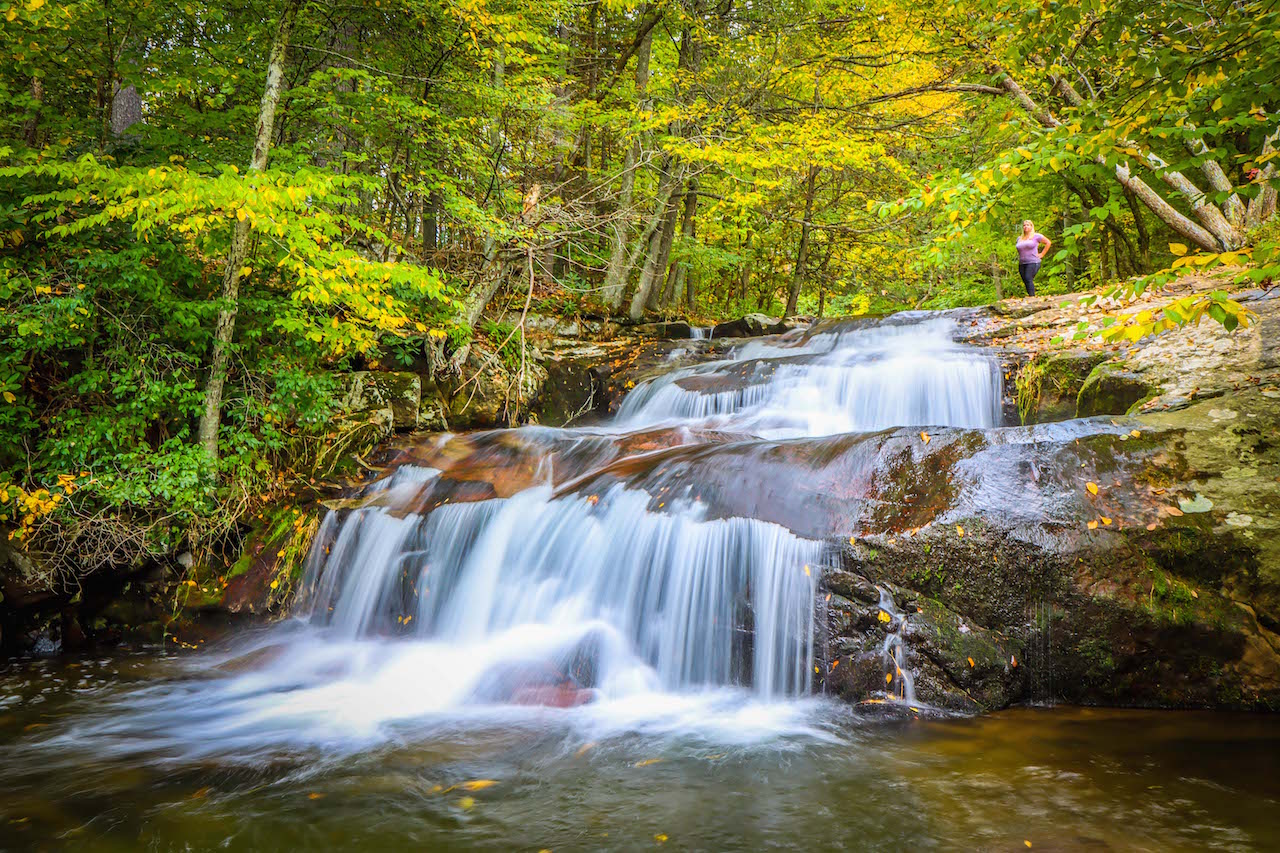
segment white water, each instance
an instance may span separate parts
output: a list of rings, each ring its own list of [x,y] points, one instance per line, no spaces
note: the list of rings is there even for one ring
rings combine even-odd
[[[620,425],[633,429],[663,423],[696,421],[712,428],[730,428],[772,438],[812,436],[874,431],[894,426],[931,425],[979,428],[999,425],[1002,389],[999,363],[986,354],[954,343],[955,321],[940,318],[909,324],[879,326],[816,335],[803,345],[753,341],[735,350],[731,359],[671,373],[639,385],[624,401],[619,414]],[[726,375],[734,378],[725,384],[713,381]],[[712,388],[699,391],[700,379]]]
[[[251,755],[296,743],[348,750],[422,729],[566,719],[589,736],[628,732],[677,733],[733,742],[773,739],[788,732],[818,737],[808,714],[814,643],[814,599],[827,547],[757,519],[710,519],[697,501],[662,502],[643,492],[615,485],[603,494],[553,497],[550,486],[532,488],[505,499],[442,505],[423,517],[404,509],[440,472],[408,465],[366,490],[370,505],[327,516],[312,552],[292,622],[227,655],[198,660],[199,677],[183,687],[144,691],[92,733],[194,754]],[[1001,390],[998,363],[953,343],[951,321],[936,320],[820,334],[799,346],[795,339],[748,342],[724,361],[674,373],[637,388],[625,402],[615,432],[663,422],[704,424],[771,437],[875,430],[898,425],[984,427],[998,423]],[[590,702],[567,710],[524,705],[518,697],[569,676]],[[746,387],[706,394],[682,388],[681,379],[718,380],[746,368],[752,381]],[[901,636],[893,633],[884,653],[901,669]],[[910,673],[896,677],[895,693],[910,697]]]

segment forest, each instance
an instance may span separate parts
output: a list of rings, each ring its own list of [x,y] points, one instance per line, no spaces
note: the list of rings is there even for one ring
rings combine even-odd
[[[801,0],[447,0],[156,2],[149,0],[0,0],[0,100],[0,508],[7,539],[51,557],[76,552],[76,572],[224,541],[241,520],[296,485],[327,441],[344,371],[424,362],[440,378],[485,369],[486,359],[524,358],[524,314],[608,318],[622,324],[681,317],[702,324],[749,313],[826,317],[977,305],[1022,295],[1013,243],[1025,218],[1055,242],[1038,284],[1049,295],[1110,289],[1117,302],[1189,270],[1221,275],[1223,288],[1115,321],[1104,333],[1134,340],[1186,322],[1248,323],[1229,288],[1270,284],[1280,266],[1275,177],[1280,126],[1280,4],[1266,0],[1091,0],[926,2]]]

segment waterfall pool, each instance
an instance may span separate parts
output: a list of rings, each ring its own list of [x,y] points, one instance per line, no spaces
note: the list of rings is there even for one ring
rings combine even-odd
[[[145,654],[10,663],[0,671],[0,849],[137,850],[589,850],[932,849],[1039,850],[1269,850],[1280,845],[1280,727],[1272,717],[1221,713],[1054,708],[1012,710],[982,717],[898,720],[816,700],[738,709],[719,731],[704,724],[713,698],[681,724],[674,709],[666,729],[603,724],[581,709],[525,709],[521,714],[484,713],[463,721],[428,714],[383,725],[379,737],[363,737],[334,719],[340,737],[299,742],[265,716],[236,737],[216,729],[216,708],[202,721],[195,705],[167,731],[157,727],[105,735],[121,706],[142,691],[197,691],[210,674],[192,679],[188,659]],[[401,686],[406,693],[426,688],[409,673]]]

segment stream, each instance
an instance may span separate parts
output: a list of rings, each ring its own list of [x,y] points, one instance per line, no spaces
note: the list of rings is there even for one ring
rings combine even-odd
[[[856,708],[823,695],[813,676],[824,664],[819,613],[822,571],[837,566],[835,543],[857,531],[833,508],[878,465],[878,440],[894,429],[984,431],[1000,447],[1117,428],[1083,422],[1028,431],[1003,425],[1001,365],[991,354],[956,343],[958,316],[908,313],[877,323],[834,325],[741,343],[718,360],[670,370],[637,385],[611,422],[569,429],[536,427],[421,438],[401,446],[387,471],[325,516],[289,619],[192,655],[144,650],[99,657],[19,660],[0,670],[0,849],[651,849],[754,850],[773,846],[819,849],[1263,849],[1280,847],[1280,731],[1266,716],[1024,707],[973,718],[917,702],[901,632],[883,641],[886,686],[877,704]],[[896,629],[911,618],[880,588],[880,615]],[[985,486],[1016,504],[1018,496],[993,468]]]

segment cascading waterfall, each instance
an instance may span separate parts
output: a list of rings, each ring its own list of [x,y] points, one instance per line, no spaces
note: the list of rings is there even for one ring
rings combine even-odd
[[[599,494],[554,495],[549,484],[507,498],[440,506],[423,516],[413,512],[414,498],[439,472],[406,466],[366,492],[375,502],[328,522],[312,556],[296,612],[312,624],[348,641],[374,636],[436,644],[463,660],[476,648],[498,649],[483,662],[468,661],[466,675],[435,673],[438,683],[454,685],[450,703],[507,701],[530,684],[592,691],[592,698],[617,699],[648,691],[675,692],[737,686],[767,701],[808,693],[813,663],[814,595],[826,548],[773,524],[746,518],[711,518],[695,498],[655,503],[650,493],[614,484]],[[953,320],[927,319],[745,343],[720,362],[679,370],[639,386],[625,401],[614,429],[623,432],[657,422],[711,423],[768,437],[874,430],[897,425],[994,426],[1000,417],[1000,372],[993,358],[955,344]],[[883,591],[882,608],[894,621],[884,649],[892,694],[910,701],[914,696],[901,638],[906,618]]]
[[[764,453],[772,439],[909,426],[992,427],[1000,421],[1000,372],[994,359],[955,344],[951,320],[913,317],[910,322],[833,329],[744,343],[719,362],[674,371],[635,389],[612,425],[555,431],[532,428],[471,437],[433,438],[422,446],[423,458],[470,460],[462,472],[405,463],[327,515],[315,539],[291,621],[246,639],[226,653],[198,657],[189,683],[136,692],[123,705],[70,735],[94,734],[117,750],[161,747],[193,754],[259,755],[281,744],[351,749],[426,726],[536,721],[553,705],[596,737],[613,732],[682,732],[733,740],[772,738],[783,732],[816,733],[803,710],[812,683],[818,581],[835,552],[778,524],[722,512],[723,491],[704,504],[679,457],[685,444],[707,465],[737,436],[747,436]],[[890,695],[910,702],[914,694],[902,644],[905,617],[884,592],[881,608],[892,624],[884,650]],[[752,464],[752,456],[726,452],[723,465]],[[627,478],[628,465],[644,468],[643,489]],[[785,482],[768,500],[789,500]]]
[[[887,630],[882,652],[886,672],[885,679],[885,692],[888,697],[907,703],[915,703],[915,696],[913,676],[907,664],[904,637],[906,631],[908,616],[897,608],[890,592],[882,587],[877,587],[880,596],[879,605],[880,611],[887,620]]]
[[[795,536],[777,525],[741,518],[706,520],[700,507],[691,502],[662,513],[647,511],[647,494],[616,486],[603,495],[552,499],[550,487],[527,490],[509,499],[440,507],[424,518],[397,515],[389,507],[358,509],[344,519],[332,545],[314,552],[298,609],[312,622],[349,638],[386,633],[460,645],[478,643],[526,625],[541,625],[560,641],[541,653],[547,660],[564,661],[587,649],[592,656],[590,686],[613,698],[639,687],[672,690],[747,683],[764,699],[807,693],[812,662],[813,598],[824,546]]]
[[[670,373],[640,385],[625,399],[618,415],[620,424],[633,428],[673,421],[708,421],[718,427],[730,425],[766,437],[797,437],[873,431],[893,426],[934,425],[980,428],[998,425],[1001,411],[1002,385],[999,364],[987,355],[955,343],[955,321],[934,318],[913,324],[889,325],[818,334],[803,343],[749,343],[737,349],[730,359]]]

